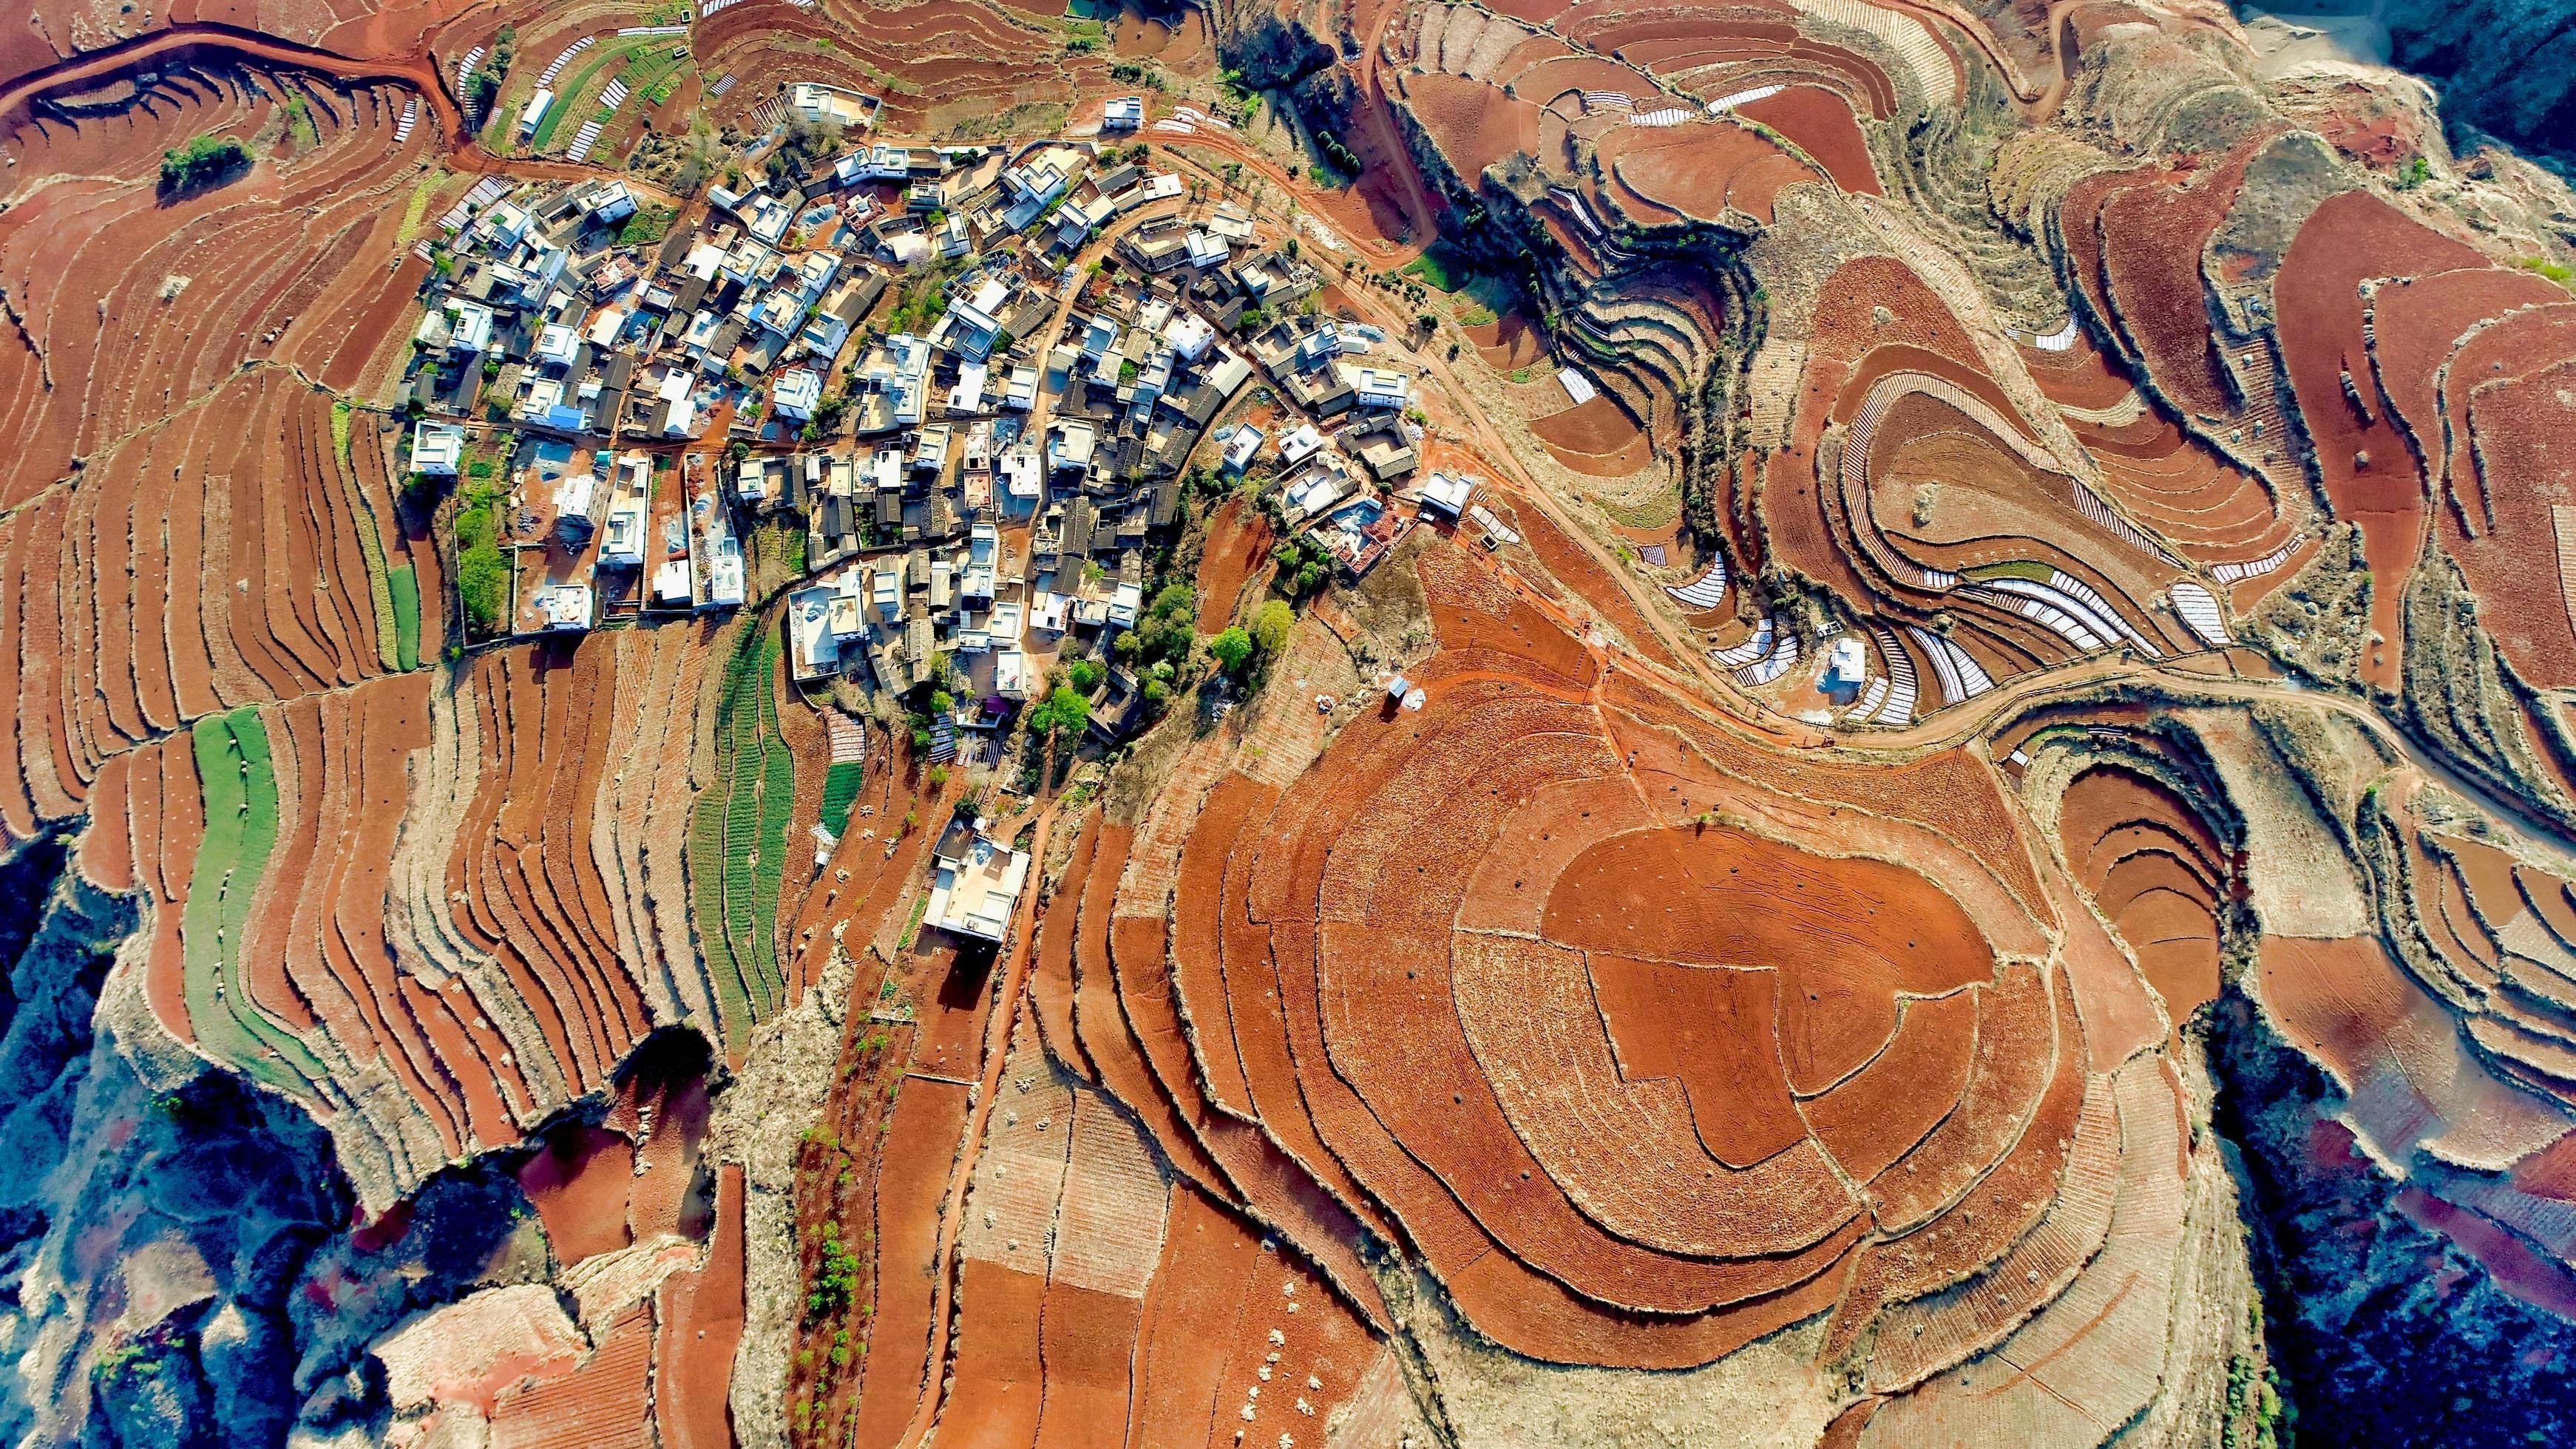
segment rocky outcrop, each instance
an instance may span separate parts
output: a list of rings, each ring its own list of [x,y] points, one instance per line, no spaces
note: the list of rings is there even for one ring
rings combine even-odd
[[[2568,1442],[2576,1433],[2576,1327],[2513,1298],[2447,1239],[2424,1230],[2397,1209],[2401,1190],[2359,1151],[2339,1117],[2347,1103],[2329,1078],[2279,1038],[2253,1002],[2231,991],[2214,1014],[2210,1056],[2219,1084],[2216,1125],[2240,1149],[2271,1350],[2293,1384],[2302,1417],[2339,1443],[2489,1445]]]
[[[2476,127],[2523,148],[2551,153],[2563,162],[2576,161],[2576,15],[2552,0],[2384,0],[2374,8],[2390,39],[2389,61],[2434,83],[2444,94],[2444,115],[2451,125]],[[2304,13],[2327,15],[2354,8],[2343,0],[2292,0],[2266,8],[2293,20]]]

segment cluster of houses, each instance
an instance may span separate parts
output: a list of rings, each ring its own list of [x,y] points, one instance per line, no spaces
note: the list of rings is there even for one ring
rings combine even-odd
[[[1094,650],[1140,619],[1151,548],[1179,523],[1193,467],[1276,472],[1286,516],[1353,573],[1366,572],[1412,518],[1386,489],[1456,513],[1448,479],[1419,482],[1410,374],[1377,329],[1320,315],[1321,275],[1289,245],[1265,247],[1241,206],[1194,197],[1178,175],[1149,171],[1147,151],[1045,141],[1013,148],[868,145],[755,190],[716,187],[672,223],[617,180],[494,191],[458,214],[431,276],[403,398],[417,418],[408,466],[427,475],[455,474],[477,452],[506,459],[513,634],[585,630],[618,613],[728,609],[749,597],[745,538],[801,540],[802,568],[788,598],[789,657],[799,680],[841,679],[902,695],[935,678],[955,700],[957,729],[997,728],[1041,683],[1061,649]],[[1263,426],[1226,421],[1260,383]]]

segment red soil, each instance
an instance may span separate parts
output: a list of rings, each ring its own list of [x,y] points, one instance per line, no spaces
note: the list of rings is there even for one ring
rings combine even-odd
[[[939,1221],[952,1163],[963,1138],[967,1116],[966,1087],[933,1079],[906,1078],[880,1153],[882,1165],[875,1202],[876,1302],[869,1329],[854,1433],[862,1443],[893,1443],[913,1414],[927,1373],[933,1276],[941,1269],[936,1257]]]
[[[2576,1318],[2576,1273],[2537,1252],[2525,1239],[2483,1215],[2451,1203],[2414,1185],[2400,1189],[2394,1205],[2418,1226],[2445,1237],[2488,1270],[2498,1288],[2515,1298],[2563,1318]]]
[[[1682,1083],[1701,1142],[1713,1157],[1730,1166],[1747,1168],[1803,1140],[1807,1133],[1784,1078],[1775,1038],[1775,995],[1779,981],[1775,972],[1697,968],[1596,953],[1589,957],[1590,980],[1623,1076],[1631,1078],[1671,1077]]]
[[[1144,1302],[1133,1368],[1135,1388],[1128,1442],[1138,1444],[1220,1443],[1229,1437],[1217,1421],[1217,1398],[1245,1292],[1260,1258],[1258,1243],[1234,1219],[1184,1183],[1174,1185],[1167,1214],[1163,1254]]]
[[[663,1278],[658,1317],[663,1319],[654,1372],[654,1416],[664,1449],[730,1449],[733,1422],[726,1407],[726,1387],[734,1376],[734,1348],[742,1339],[742,1166],[728,1162],[716,1175],[716,1235],[706,1248],[706,1265]]]
[[[1893,1231],[1927,1221],[1942,1210],[2015,1142],[2024,1120],[2052,1073],[2052,991],[2030,967],[2008,966],[1998,971],[1994,988],[1979,991],[1975,1058],[1967,1086],[1953,1111],[1915,1147],[1872,1181],[1870,1192],[1880,1227]]]
[[[1123,1449],[1131,1416],[1131,1373],[1142,1322],[1143,1300],[1056,1280],[1047,1284],[1041,1324],[1044,1392],[1035,1441],[1041,1449]]]
[[[519,1183],[537,1209],[560,1262],[568,1267],[590,1256],[629,1246],[625,1202],[634,1164],[633,1146],[623,1135],[597,1128],[578,1125],[540,1138],[536,1153],[515,1171]]]
[[[99,889],[120,894],[134,889],[134,879],[131,814],[128,802],[128,781],[133,762],[130,756],[118,756],[106,761],[93,785],[90,801],[90,820],[80,837],[78,861],[83,876]]]
[[[1864,1248],[1827,1334],[1826,1353],[1830,1358],[1845,1349],[1880,1307],[1948,1285],[2001,1257],[2036,1222],[2054,1199],[2057,1178],[2067,1162],[2084,1096],[2085,1074],[2076,1051],[2059,1051],[2044,1093],[2002,1157],[1942,1219],[1942,1230],[1904,1234]],[[2035,1065],[2047,1066],[2045,1052]]]
[[[2458,348],[2442,386],[2443,427],[2447,440],[2439,464],[2455,508],[2445,530],[2454,541],[2493,530],[2494,508],[2485,493],[2470,446],[2469,407],[2479,385],[2527,371],[2535,359],[2553,360],[2576,353],[2576,304],[2556,303],[2502,319]],[[2480,552],[2475,547],[2461,548],[2462,554]]]
[[[1079,1043],[1102,1086],[1139,1114],[1149,1134],[1181,1173],[1213,1194],[1232,1197],[1232,1183],[1191,1128],[1156,1075],[1124,1013],[1111,953],[1112,915],[1118,885],[1133,839],[1132,828],[1103,822],[1099,855],[1086,881],[1076,935],[1074,1020]]]
[[[1619,179],[1648,200],[1700,221],[1721,222],[1730,206],[1767,225],[1772,220],[1771,200],[1782,185],[1815,175],[1755,132],[1727,121],[1694,121],[1667,128],[1620,127],[1600,144],[1601,160]]]
[[[1267,809],[1277,791],[1239,774],[1230,774],[1209,792],[1201,816],[1189,835],[1173,890],[1170,950],[1172,991],[1184,1020],[1190,1025],[1191,1051],[1203,1089],[1212,1103],[1237,1116],[1252,1116],[1250,1089],[1229,1028],[1220,941],[1223,885],[1230,853],[1251,809]]]
[[[1196,580],[1199,599],[1197,633],[1212,634],[1222,631],[1231,620],[1246,581],[1260,571],[1268,556],[1273,534],[1266,517],[1250,508],[1247,499],[1230,499],[1210,521]]]
[[[2128,944],[2177,1025],[2201,1005],[2217,998],[2219,965],[2215,915],[2228,854],[2197,813],[2164,787],[2126,769],[2096,768],[2071,781],[2060,804],[2060,835],[2071,867]]]
[[[1828,860],[1724,827],[1630,833],[1602,843],[1575,860],[1552,890],[1542,929],[1547,938],[1592,950],[1711,965],[1774,967],[1781,972],[1781,1053],[1791,1082],[1807,1092],[1820,1089],[1865,1061],[1895,1029],[1895,991],[1938,993],[1988,976],[1993,952],[1954,900],[1911,870],[1873,860]]]
[[[1499,373],[1536,365],[1546,354],[1546,339],[1539,329],[1517,311],[1507,310],[1492,323],[1461,328],[1484,362]]]
[[[1778,130],[1824,167],[1836,185],[1846,193],[1882,194],[1867,147],[1848,104],[1841,95],[1812,86],[1792,86],[1768,97],[1738,106],[1737,113]]]
[[[1515,153],[1537,154],[1539,105],[1509,96],[1482,81],[1438,73],[1404,75],[1401,89],[1408,112],[1459,176],[1469,178],[1481,176],[1485,168]]]
[[[638,1304],[605,1330],[591,1356],[568,1374],[504,1388],[493,1402],[490,1443],[497,1449],[657,1449],[649,1409],[653,1338],[651,1314]]]
[[[2139,186],[2117,191],[2105,200],[2097,217],[2103,249],[2103,268],[2115,312],[2143,356],[2148,374],[2182,406],[2218,418],[2234,413],[2233,393],[2213,346],[2201,259],[2207,242],[2235,200],[2246,166],[2269,138],[2268,133],[2245,142],[2209,170],[2162,185]]]
[[[1581,454],[1616,453],[1639,439],[1641,430],[1611,395],[1604,393],[1564,411],[1529,421],[1532,432],[1552,449]]]
[[[1047,899],[1041,919],[1030,985],[1033,1014],[1043,1043],[1054,1058],[1077,1072],[1089,1073],[1075,1034],[1073,956],[1076,917],[1097,852],[1100,831],[1088,818],[1081,824],[1075,850],[1053,895]]]
[[[2309,430],[2325,489],[2339,517],[2360,523],[2373,576],[2372,628],[2385,639],[2398,640],[2399,583],[2417,555],[2423,523],[2421,480],[2373,380],[2358,287],[2365,277],[2436,272],[2484,264],[2476,252],[2424,227],[2367,191],[2355,191],[2327,199],[2301,227],[2285,258],[2275,287],[2279,337],[2298,405]],[[2384,663],[2364,667],[2368,682],[2388,687],[2396,685],[2395,653],[2384,652]],[[2346,376],[2359,390],[2367,411],[2358,413],[2343,391]]]
[[[1629,595],[1595,558],[1534,507],[1518,509],[1519,529],[1532,552],[1539,558],[1555,581],[1572,590],[1625,636],[1628,642],[1647,659],[1670,667],[1677,662]],[[1535,661],[1550,665],[1550,657]]]
[[[2485,384],[2474,393],[2469,408],[2469,429],[2482,491],[2494,513],[2495,528],[2463,556],[2477,566],[2469,578],[2485,606],[2479,618],[2518,675],[2534,687],[2555,688],[2576,684],[2576,622],[2566,601],[2576,563],[2556,544],[2554,501],[2576,496],[2564,441],[2576,430],[2576,356],[2520,376]]]
[[[2382,284],[2372,298],[2372,352],[2381,386],[2424,457],[2439,467],[2446,442],[2441,431],[2437,370],[2453,358],[2459,338],[2472,327],[2520,307],[2566,302],[2568,293],[2535,273],[2480,267]]]
[[[1948,996],[1905,1001],[1897,1033],[1875,1059],[1804,1107],[1805,1120],[1847,1177],[1867,1183],[1914,1148],[1962,1098],[1971,1068],[1979,1004],[1977,992],[1959,992]]]
[[[958,1268],[958,1329],[954,1345],[955,1388],[940,1410],[941,1441],[993,1448],[1032,1443],[1037,1430],[1043,1389],[1039,1339],[1041,1310],[1047,1296],[1044,1278],[977,1257],[963,1257]]]
[[[2321,941],[2273,936],[2261,946],[2259,984],[2263,1002],[2291,1041],[2334,1073],[2357,1103],[2355,1124],[2377,1151],[2403,1160],[2421,1145],[2463,1128],[2510,1131],[2538,1114],[2535,1100],[2498,1079],[2465,1047],[2454,1016],[2392,961],[2374,937]]]

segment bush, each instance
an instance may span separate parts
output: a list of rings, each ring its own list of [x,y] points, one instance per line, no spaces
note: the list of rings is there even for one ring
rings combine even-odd
[[[1253,656],[1256,647],[1251,636],[1242,626],[1230,626],[1209,641],[1208,648],[1210,654],[1228,675],[1238,674]]]
[[[1284,601],[1273,599],[1263,602],[1253,614],[1250,627],[1251,637],[1264,656],[1275,657],[1284,647],[1294,623],[1293,611]]]
[[[1049,738],[1067,734],[1078,737],[1090,719],[1089,701],[1066,683],[1058,683],[1039,704],[1031,707],[1026,717],[1031,734]]]
[[[509,612],[511,580],[508,561],[497,547],[487,542],[464,549],[460,554],[458,588],[471,622],[477,631],[488,635],[499,631]]]
[[[247,147],[236,137],[203,135],[194,138],[183,146],[165,151],[160,174],[163,190],[177,192],[227,179],[250,166],[251,158]]]
[[[618,240],[620,245],[646,245],[658,243],[663,240],[676,217],[675,209],[660,207],[643,207],[627,219],[620,231]]]

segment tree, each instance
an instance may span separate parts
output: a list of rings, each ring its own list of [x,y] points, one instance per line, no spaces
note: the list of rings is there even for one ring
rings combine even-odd
[[[1066,683],[1058,683],[1046,697],[1028,711],[1027,724],[1032,734],[1051,739],[1061,734],[1079,734],[1088,724],[1090,713],[1089,701]]]
[[[1275,598],[1263,602],[1253,614],[1251,622],[1251,638],[1265,656],[1275,657],[1284,647],[1294,623],[1294,614],[1286,602]]]
[[[1255,648],[1253,637],[1240,626],[1230,626],[1209,641],[1208,650],[1227,674],[1238,674],[1252,656]]]
[[[1106,672],[1098,662],[1088,659],[1077,659],[1068,666],[1068,677],[1074,689],[1087,697],[1100,684]]]
[[[510,588],[510,572],[507,560],[497,548],[488,542],[466,548],[460,556],[458,587],[469,616],[478,633],[489,634],[499,631],[507,616]]]
[[[183,146],[165,151],[160,173],[162,188],[169,192],[178,192],[230,177],[235,172],[248,169],[251,159],[248,149],[237,137],[202,135],[192,139]]]

